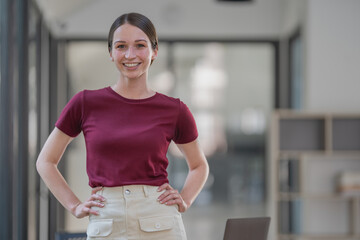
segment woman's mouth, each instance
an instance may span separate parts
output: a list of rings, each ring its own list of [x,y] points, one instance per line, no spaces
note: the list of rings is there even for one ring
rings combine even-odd
[[[130,68],[131,68],[135,67],[141,64],[139,63],[123,63],[124,66]]]

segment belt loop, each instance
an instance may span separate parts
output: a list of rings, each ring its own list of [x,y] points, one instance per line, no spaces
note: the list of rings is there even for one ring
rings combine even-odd
[[[120,186],[120,190],[122,197],[125,197],[125,193],[126,189],[125,186]]]
[[[150,196],[149,195],[148,189],[146,185],[143,185],[144,196],[146,197]]]

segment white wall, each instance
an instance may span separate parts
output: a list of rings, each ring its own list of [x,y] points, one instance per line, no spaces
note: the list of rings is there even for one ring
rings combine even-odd
[[[293,33],[298,27],[303,27],[305,26],[307,10],[307,4],[308,0],[281,0],[281,20],[280,31],[281,37],[287,37]]]
[[[306,64],[306,70],[305,74],[306,84],[305,108],[312,111],[349,112],[360,112],[360,4],[360,0],[312,0],[308,2],[308,10],[305,64]]]
[[[280,69],[281,80],[283,83],[282,98],[286,100],[288,87],[286,81],[288,79],[287,70],[288,59],[287,58],[287,42],[289,37],[300,26],[303,41],[304,53],[303,51],[304,61],[304,106],[305,110],[313,111],[330,112],[359,112],[360,108],[360,94],[358,93],[360,88],[360,27],[357,26],[360,22],[360,1],[354,0],[281,0],[281,6],[282,10],[280,30],[281,70]]]

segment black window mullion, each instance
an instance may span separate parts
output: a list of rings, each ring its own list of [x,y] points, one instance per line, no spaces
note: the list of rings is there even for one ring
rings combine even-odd
[[[14,20],[13,18],[14,2],[10,0],[1,0],[0,12],[1,36],[1,70],[0,93],[0,156],[0,190],[1,194],[0,201],[0,206],[3,206],[0,216],[0,239],[12,239],[13,233],[13,217],[12,213],[13,205],[13,180],[12,176],[13,170],[13,97],[12,95],[14,86],[13,85],[14,70],[13,61],[13,51],[14,47],[13,38]]]
[[[29,108],[28,104],[29,102],[28,71],[28,0],[17,0],[16,12],[17,22],[17,48],[16,46],[18,57],[17,59],[18,63],[18,107],[18,122],[17,120],[18,128],[18,150],[16,176],[17,180],[16,193],[16,221],[17,239],[22,240],[27,240],[28,197],[28,122]]]

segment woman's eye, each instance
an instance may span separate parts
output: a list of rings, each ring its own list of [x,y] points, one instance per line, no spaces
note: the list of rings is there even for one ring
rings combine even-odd
[[[138,44],[137,47],[140,48],[145,47],[145,45],[143,44]]]
[[[117,48],[122,49],[123,49],[127,46],[123,45],[118,45]]]

